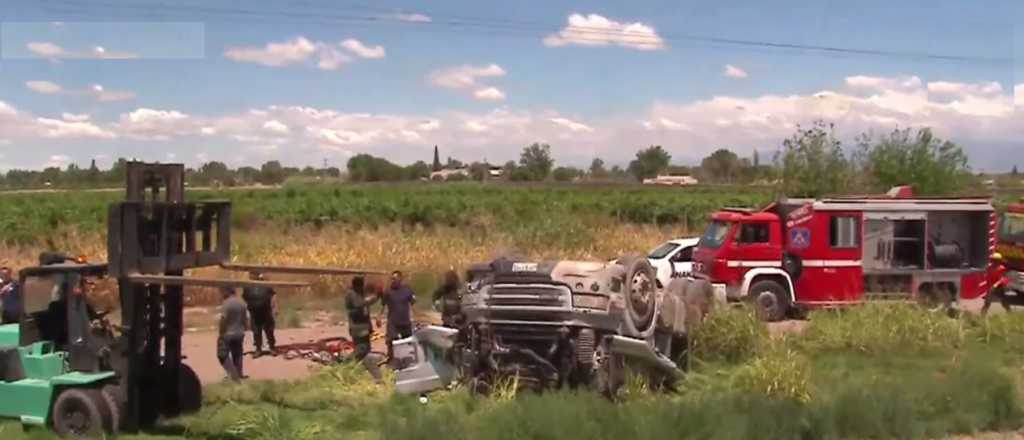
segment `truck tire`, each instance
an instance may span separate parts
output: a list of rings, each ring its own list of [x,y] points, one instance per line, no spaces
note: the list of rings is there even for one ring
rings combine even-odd
[[[751,286],[749,292],[749,297],[753,302],[759,316],[762,320],[773,322],[780,321],[784,319],[788,313],[791,302],[789,294],[786,289],[779,283],[770,279],[764,279],[754,282]]]
[[[110,415],[103,398],[97,390],[81,388],[69,388],[62,390],[53,404],[51,419],[54,432],[63,437],[98,437],[111,429]]]
[[[657,302],[656,273],[645,257],[633,257],[624,260],[623,265],[627,268],[625,285],[626,321],[627,329],[637,335],[646,335],[653,328]]]

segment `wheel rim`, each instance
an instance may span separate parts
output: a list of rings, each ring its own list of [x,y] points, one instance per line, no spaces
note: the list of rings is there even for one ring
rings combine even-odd
[[[757,302],[759,307],[764,315],[769,317],[774,316],[779,306],[777,297],[774,292],[768,291],[762,291],[757,296]]]
[[[91,424],[85,410],[84,406],[79,402],[71,402],[62,413],[62,417],[65,421],[66,428],[72,433],[77,435],[89,433],[91,429]]]
[[[638,272],[631,278],[630,294],[630,301],[634,310],[638,315],[638,317],[646,317],[649,310],[650,300],[653,294],[653,290],[651,281],[647,274],[642,272]]]

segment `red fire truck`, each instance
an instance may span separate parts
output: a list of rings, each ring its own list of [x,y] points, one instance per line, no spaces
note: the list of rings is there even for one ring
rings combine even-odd
[[[794,308],[833,307],[859,303],[870,297],[913,299],[931,299],[950,306],[956,298],[970,299],[982,296],[986,291],[986,269],[996,244],[996,214],[988,197],[936,198],[914,197],[911,187],[896,187],[884,195],[827,197],[820,199],[784,199],[759,211],[725,209],[713,214],[694,254],[694,277],[710,281],[717,296],[733,300],[753,299],[765,319],[781,320]]]
[[[997,250],[1003,257],[1008,270],[1006,275],[1010,282],[1007,288],[1015,292],[1016,303],[1024,305],[1024,198],[1018,203],[1010,204],[1001,217],[999,231]]]

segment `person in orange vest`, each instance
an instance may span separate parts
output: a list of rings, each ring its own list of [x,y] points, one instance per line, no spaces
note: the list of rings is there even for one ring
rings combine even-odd
[[[987,277],[987,285],[990,289],[984,298],[984,304],[981,311],[982,315],[986,314],[993,301],[999,301],[1005,311],[1010,312],[1010,306],[1009,301],[1006,295],[1006,287],[1008,283],[1006,276],[1007,269],[1003,258],[1000,253],[994,253],[991,258],[991,263],[988,270]]]

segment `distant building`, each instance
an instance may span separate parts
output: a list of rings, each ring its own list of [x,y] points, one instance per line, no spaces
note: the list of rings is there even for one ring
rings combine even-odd
[[[658,175],[657,177],[645,179],[641,182],[646,185],[686,186],[695,185],[699,183],[697,179],[688,175]]]
[[[441,170],[432,172],[429,177],[431,181],[446,181],[455,176],[461,176],[468,179],[470,176],[469,170],[464,167],[463,168],[449,169],[441,169]]]

